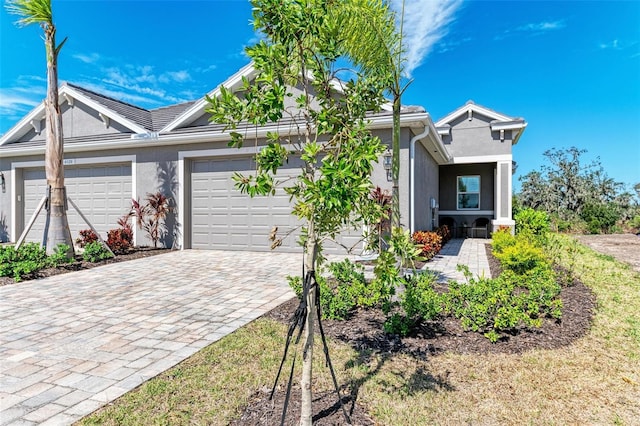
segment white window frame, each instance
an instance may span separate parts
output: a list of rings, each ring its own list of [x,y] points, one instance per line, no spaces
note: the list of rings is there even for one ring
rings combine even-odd
[[[466,211],[473,210],[475,211],[480,210],[481,202],[481,175],[459,175],[456,179],[456,209],[459,211]],[[460,187],[459,182],[461,178],[478,178],[478,191],[476,192],[469,191],[463,192],[458,191]],[[465,194],[478,194],[478,207],[472,208],[463,208],[460,206],[459,199],[460,195],[464,195]]]

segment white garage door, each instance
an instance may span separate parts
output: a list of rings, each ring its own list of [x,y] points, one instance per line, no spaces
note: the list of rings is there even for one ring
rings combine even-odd
[[[300,224],[292,214],[288,195],[280,188],[274,196],[257,196],[252,198],[236,189],[232,177],[235,171],[248,175],[255,175],[255,169],[251,166],[252,160],[245,158],[205,159],[192,161],[191,187],[192,247],[202,249],[248,250],[263,251],[270,250],[271,243],[268,237],[274,225],[279,228],[279,235],[297,229]],[[280,251],[300,251],[299,246],[295,243],[298,234],[297,230],[284,240]],[[299,175],[299,163],[280,170],[278,177]]]
[[[65,167],[65,185],[67,189],[67,194],[102,236],[105,240],[108,230],[118,228],[117,220],[130,210],[132,193],[131,168],[130,164],[89,165],[80,167]],[[44,169],[28,169],[23,172],[25,201],[24,224],[28,222],[46,192],[46,181]],[[79,231],[90,228],[77,213],[73,207],[69,204],[68,218],[72,239],[75,240],[79,235]],[[44,208],[28,235],[27,241],[42,242],[42,237],[45,221],[45,213]]]
[[[198,249],[244,250],[266,251],[270,250],[271,242],[268,237],[274,225],[278,227],[278,236],[281,237],[292,230],[277,251],[301,252],[301,247],[297,244],[300,223],[291,213],[291,206],[288,195],[280,188],[274,196],[257,196],[252,198],[236,189],[232,176],[236,171],[246,175],[255,175],[255,170],[251,159],[243,158],[231,159],[203,159],[193,160],[191,164],[191,227],[192,247]],[[354,249],[353,254],[359,254],[362,247],[361,240],[362,232],[352,231],[343,233],[340,239],[342,246],[326,240],[323,244],[325,254],[346,254],[344,246]],[[299,175],[302,162],[290,160],[288,164],[277,173],[279,178]]]

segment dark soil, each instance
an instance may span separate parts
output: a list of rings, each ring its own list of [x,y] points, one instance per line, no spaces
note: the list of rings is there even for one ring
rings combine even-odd
[[[44,278],[60,274],[81,270],[88,269],[103,265],[142,258],[167,253],[170,249],[161,248],[157,249],[146,247],[140,247],[131,250],[126,253],[116,255],[116,257],[103,260],[95,263],[84,261],[81,256],[76,255],[76,260],[71,263],[59,266],[58,268],[48,268],[40,270],[30,275],[23,277],[19,283],[30,280]],[[0,286],[14,284],[17,282],[11,277],[0,277]]]
[[[493,344],[481,334],[463,330],[458,320],[448,317],[423,323],[414,335],[403,338],[385,333],[382,328],[386,316],[379,310],[358,310],[346,321],[323,320],[323,326],[326,336],[350,345],[365,357],[375,354],[386,357],[402,353],[421,359],[445,353],[474,354],[501,353],[518,354],[534,349],[553,349],[569,345],[589,330],[595,305],[595,296],[584,284],[576,280],[563,287],[560,296],[563,302],[562,320],[546,319],[541,328],[529,330],[517,330]],[[270,425],[279,423],[286,392],[286,372],[281,379],[282,388],[277,391],[273,400],[269,400],[269,389],[255,392],[254,398],[234,425]],[[315,396],[313,404],[315,425],[342,425],[346,423],[335,393],[326,392]],[[375,425],[365,410],[355,401],[358,395],[352,395],[353,390],[341,389],[342,399],[354,425]],[[264,316],[287,324],[298,305],[298,299],[294,298],[268,313]],[[293,386],[285,425],[297,425],[300,405],[300,387]],[[500,274],[500,265],[487,248],[492,276]]]

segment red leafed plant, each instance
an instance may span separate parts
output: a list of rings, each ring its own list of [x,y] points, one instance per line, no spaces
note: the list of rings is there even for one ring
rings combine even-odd
[[[153,242],[154,248],[157,248],[158,241],[167,234],[167,229],[165,223],[165,219],[172,209],[170,199],[160,192],[152,194],[148,193],[145,199],[145,205],[138,200],[132,200],[132,206],[130,216],[136,217],[136,223],[138,227],[146,232],[150,240]]]
[[[121,254],[126,252],[133,247],[133,231],[129,221],[129,216],[125,215],[118,220],[118,225],[121,227],[108,231],[107,244],[114,253]]]
[[[81,248],[83,248],[89,243],[98,241],[98,237],[95,232],[91,229],[87,229],[79,231],[79,237],[75,240],[76,244]]]
[[[446,244],[452,237],[452,233],[450,228],[446,225],[442,225],[436,229],[436,233],[441,237],[442,241],[442,245]]]
[[[415,231],[412,237],[414,243],[422,246],[422,251],[421,256],[428,260],[432,258],[439,253],[442,247],[442,237],[435,232],[427,231]]]

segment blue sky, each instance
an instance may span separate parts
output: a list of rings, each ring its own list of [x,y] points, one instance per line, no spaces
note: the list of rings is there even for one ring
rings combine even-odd
[[[408,47],[407,64],[413,81],[402,100],[404,104],[423,105],[436,121],[469,100],[511,116],[524,117],[529,124],[513,153],[519,165],[516,178],[538,168],[546,162],[543,154],[547,149],[575,146],[588,150],[585,162],[599,157],[609,176],[628,185],[640,182],[640,1],[496,1],[407,1],[406,42]],[[246,1],[202,1],[53,0],[54,19],[58,29],[58,40],[68,37],[59,59],[59,80],[68,81],[145,108],[154,108],[201,97],[248,62],[242,49],[258,40],[250,23],[251,5]],[[21,28],[14,25],[17,17],[0,10],[0,135],[8,130],[46,96],[46,64],[39,26]]]

